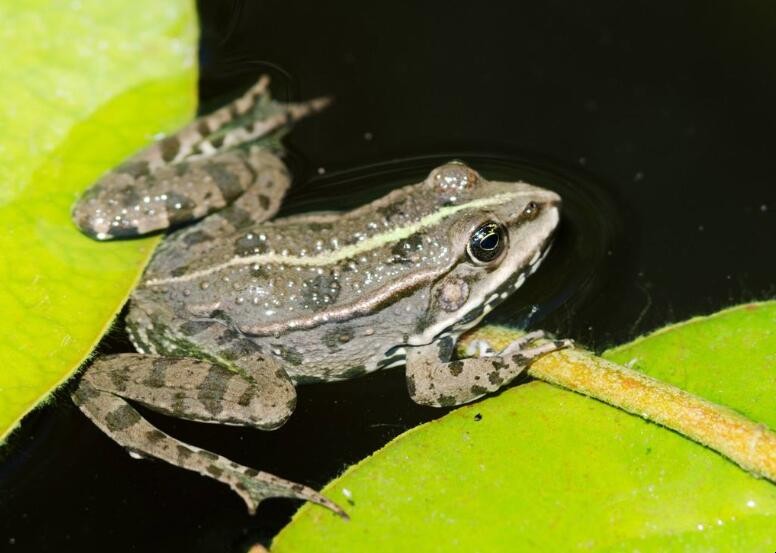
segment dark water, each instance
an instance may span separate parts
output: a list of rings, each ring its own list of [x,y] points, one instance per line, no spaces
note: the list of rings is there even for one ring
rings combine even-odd
[[[332,94],[337,102],[325,113],[300,125],[289,137],[289,163],[298,179],[285,212],[357,206],[397,185],[417,181],[442,160],[459,157],[491,178],[521,178],[559,191],[565,199],[563,224],[552,252],[539,272],[488,320],[551,330],[599,350],[668,323],[744,301],[773,297],[776,290],[776,197],[774,176],[776,143],[776,7],[752,0],[724,5],[702,2],[501,2],[452,5],[448,3],[303,3],[257,2],[202,2],[201,99],[205,111],[227,100],[265,71],[272,73],[277,96],[295,98]],[[298,504],[283,499],[266,502],[255,517],[248,517],[241,501],[224,486],[161,463],[133,460],[84,419],[61,392],[53,403],[32,415],[11,441],[0,466],[0,551],[241,551],[258,538],[266,540],[285,523]],[[298,410],[284,428],[271,433],[174,421],[149,413],[149,419],[176,436],[244,463],[318,487],[401,432],[444,412],[414,405],[407,396],[401,371],[391,371],[348,383],[301,387]],[[130,351],[119,327],[106,339],[101,351]]]

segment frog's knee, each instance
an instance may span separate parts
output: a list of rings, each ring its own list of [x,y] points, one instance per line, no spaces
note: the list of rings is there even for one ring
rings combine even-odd
[[[197,211],[194,202],[180,188],[176,171],[181,168],[155,168],[152,175],[145,161],[129,161],[105,175],[83,194],[73,208],[71,214],[74,222],[82,232],[99,240],[134,237],[166,229],[173,225],[189,221],[205,213]],[[134,168],[142,163],[146,171],[141,174]]]
[[[73,222],[83,233],[97,240],[105,240],[123,236],[137,235],[137,228],[121,228],[127,225],[119,213],[114,213],[114,209],[103,201],[99,188],[95,186],[84,194],[73,207],[71,214]]]
[[[169,225],[162,200],[157,197],[153,198],[144,196],[141,191],[136,188],[134,180],[127,175],[119,173],[109,173],[84,193],[74,206],[71,213],[72,219],[76,225],[82,232],[95,239],[102,240],[133,237],[164,228]]]
[[[288,419],[295,409],[297,398],[295,387],[288,379],[274,381],[271,386],[263,386],[246,390],[245,395],[237,399],[237,404],[245,405],[242,415],[251,425],[264,430],[271,430],[282,426]]]

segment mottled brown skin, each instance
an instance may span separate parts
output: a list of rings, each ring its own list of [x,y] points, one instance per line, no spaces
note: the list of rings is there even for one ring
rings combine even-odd
[[[271,101],[268,91],[269,80],[264,76],[241,97],[230,104],[190,124],[175,134],[162,139],[134,156],[96,182],[82,197],[73,209],[73,220],[82,231],[97,239],[131,237],[169,228],[198,219],[232,204],[233,208],[223,215],[231,222],[239,220],[238,208],[251,213],[251,221],[272,216],[277,210],[290,180],[287,171],[278,158],[262,148],[261,141],[271,139],[275,133],[297,120],[326,106],[329,100],[323,98],[300,104],[283,104]]]
[[[449,407],[473,401],[489,393],[495,392],[518,376],[537,358],[547,353],[574,345],[568,340],[549,341],[533,347],[527,347],[538,339],[545,338],[543,334],[532,333],[512,343],[506,350],[497,354],[453,360],[454,344],[452,339],[443,339],[435,343],[410,349],[407,354],[406,363],[407,386],[414,401],[420,404],[438,407]]]
[[[74,401],[100,429],[133,454],[157,458],[218,480],[230,486],[246,503],[252,513],[260,502],[268,497],[290,497],[316,502],[345,517],[341,508],[312,489],[233,462],[221,456],[181,442],[152,426],[124,399],[131,399],[154,410],[190,420],[228,424],[254,424],[257,428],[271,429],[280,425],[287,419],[295,402],[295,391],[285,378],[280,378],[269,387],[259,385],[256,381],[242,377],[219,365],[189,358],[170,358],[133,354],[100,357],[84,375],[73,397]]]
[[[541,262],[559,219],[559,197],[552,192],[524,183],[488,181],[459,161],[436,168],[425,181],[399,189],[367,205],[346,213],[309,214],[271,221],[290,183],[288,171],[269,146],[268,136],[298,118],[323,107],[325,100],[290,105],[271,102],[263,79],[238,100],[148,148],[99,180],[73,209],[74,220],[89,236],[104,239],[147,233],[202,219],[169,235],[159,247],[132,297],[126,327],[139,353],[99,357],[86,371],[73,397],[80,409],[114,440],[138,455],[158,458],[226,483],[243,498],[251,511],[265,498],[279,496],[311,500],[345,516],[339,507],[310,488],[239,465],[216,454],[184,444],[149,425],[132,406],[133,402],[172,416],[202,422],[243,425],[271,431],[285,422],[295,406],[295,383],[346,379],[406,363],[408,390],[415,402],[446,407],[471,401],[510,382],[538,355],[569,345],[561,341],[532,346],[534,336],[516,342],[500,353],[485,351],[481,357],[452,359],[457,337],[520,286]]]
[[[212,214],[197,225],[196,232],[206,236],[228,234],[275,214],[291,181],[282,160],[255,141],[326,105],[326,99],[300,104],[280,104],[270,101],[265,77],[235,102],[192,123],[179,132],[150,146],[102,178],[84,194],[73,210],[73,221],[87,234],[98,239],[123,238],[165,229]],[[99,357],[85,372],[73,398],[82,411],[109,436],[134,454],[158,458],[223,482],[241,496],[252,513],[266,497],[291,497],[316,502],[346,517],[341,508],[311,488],[236,464],[221,456],[180,442],[152,426],[125,400],[131,400],[165,414],[196,421],[252,426],[269,431],[283,424],[293,411],[297,395],[281,364],[273,357],[256,356],[256,348],[222,331],[217,340],[230,343],[219,352],[224,356],[215,363],[192,356],[173,357],[126,354]],[[219,133],[247,116],[247,124]],[[195,323],[185,330],[193,334],[205,329]],[[197,236],[187,233],[190,242]]]

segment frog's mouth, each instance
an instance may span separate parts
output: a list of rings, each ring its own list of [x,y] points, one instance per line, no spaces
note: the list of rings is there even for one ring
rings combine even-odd
[[[480,305],[473,308],[452,327],[452,332],[459,334],[475,326],[491,311],[515,292],[539,267],[549,252],[552,246],[552,239],[549,239],[534,255],[526,269],[515,273],[488,295]]]

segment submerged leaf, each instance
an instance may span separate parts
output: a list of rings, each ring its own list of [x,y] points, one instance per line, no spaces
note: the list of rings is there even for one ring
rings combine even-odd
[[[196,23],[193,3],[186,0],[159,2],[145,0],[108,2],[85,0],[75,4],[39,0],[0,5],[0,16],[4,23],[0,36],[4,60],[0,67],[0,165],[5,168],[0,178],[0,313],[0,439],[4,439],[22,416],[50,394],[55,387],[69,377],[87,357],[121,307],[156,243],[154,239],[99,244],[80,234],[70,220],[70,208],[78,196],[93,180],[147,143],[161,130],[170,131],[192,116],[195,104],[195,59]]]

